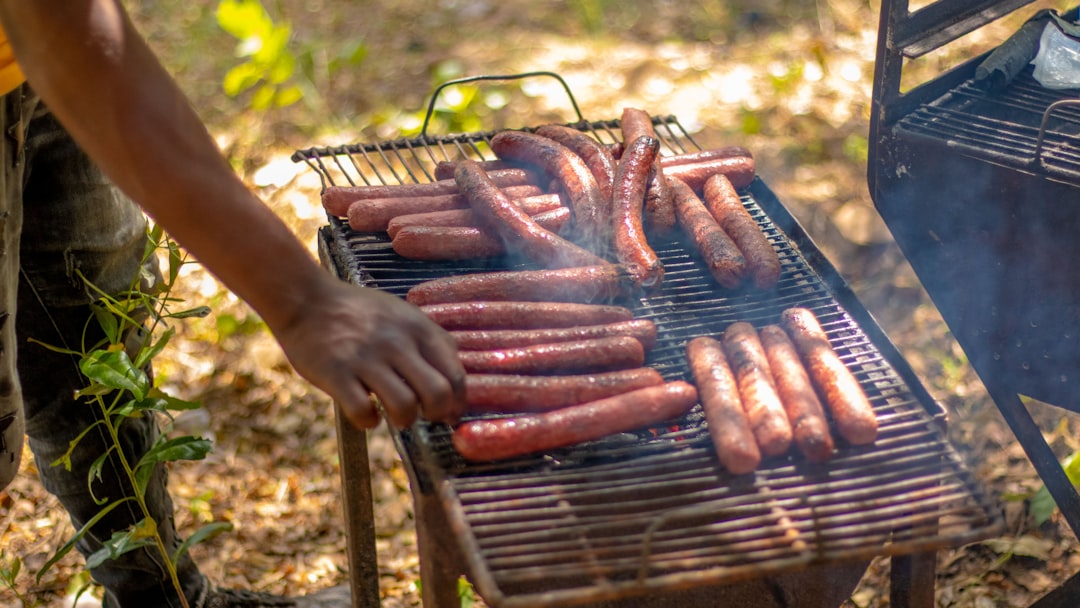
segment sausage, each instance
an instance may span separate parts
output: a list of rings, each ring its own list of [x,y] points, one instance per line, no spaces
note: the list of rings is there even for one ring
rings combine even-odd
[[[690,340],[687,345],[687,357],[704,412],[709,432],[720,462],[727,470],[736,475],[749,473],[757,469],[761,460],[761,453],[742,403],[738,387],[720,341],[708,336],[699,336]]]
[[[420,306],[420,310],[437,324],[447,330],[481,330],[555,328],[583,325],[599,325],[629,321],[633,319],[633,313],[630,309],[619,306],[562,302],[524,301],[484,301],[478,300],[425,305]]]
[[[490,141],[490,146],[499,159],[522,162],[540,167],[556,180],[569,200],[574,218],[576,241],[596,250],[603,250],[602,244],[608,241],[607,217],[603,195],[595,178],[582,158],[554,140],[529,132],[513,130],[505,130],[495,134]]]
[[[541,226],[511,200],[488,176],[474,160],[463,160],[458,162],[455,172],[455,179],[461,192],[465,194],[478,218],[498,236],[509,251],[519,252],[531,260],[550,268],[560,268],[597,265],[607,263],[603,258]]]
[[[705,204],[718,223],[736,244],[746,259],[750,276],[755,287],[767,290],[776,284],[781,274],[781,265],[777,253],[762,231],[760,227],[746,209],[730,180],[722,174],[717,174],[707,180],[704,188]]]
[[[592,266],[573,268],[484,272],[436,278],[418,284],[409,289],[405,296],[407,301],[419,306],[444,302],[464,302],[474,300],[548,301],[594,303],[631,297],[640,289],[642,277],[637,266],[606,264],[602,266]]]
[[[434,169],[434,176],[436,180],[453,179],[455,169],[458,162],[447,160],[437,162]],[[490,159],[477,161],[485,171],[489,172],[511,168],[525,168],[523,167],[517,167],[512,163],[498,159]]]
[[[657,289],[662,282],[664,271],[663,264],[648,242],[643,225],[643,207],[649,172],[658,151],[659,143],[654,137],[643,136],[631,142],[619,161],[616,172],[613,196],[613,244],[616,257],[621,263],[638,265],[644,273],[643,286]]]
[[[874,442],[878,432],[878,422],[870,402],[857,380],[833,349],[813,312],[805,308],[790,308],[781,312],[781,326],[791,339],[805,366],[811,380],[831,414],[838,433],[847,441],[857,446]]]
[[[766,456],[774,456],[786,453],[792,441],[792,428],[775,387],[768,361],[756,330],[749,322],[737,322],[730,325],[723,333],[722,344],[738,386],[743,405],[761,453]]]
[[[536,134],[549,138],[565,146],[580,157],[585,163],[596,180],[605,201],[603,213],[609,213],[616,167],[616,161],[610,150],[596,139],[584,132],[574,128],[562,125],[551,124],[539,126],[536,130]]]
[[[413,198],[458,194],[457,183],[452,179],[429,182],[394,184],[379,184],[356,186],[327,186],[321,194],[321,202],[328,214],[345,218],[351,205],[356,201],[385,198]],[[501,187],[539,184],[538,177],[535,172],[520,168],[513,168],[489,172],[490,177]]]
[[[670,155],[661,157],[661,164],[665,169],[675,165],[693,164],[717,159],[736,158],[752,158],[752,154],[750,150],[741,146],[733,145],[716,148],[711,148],[678,154]]]
[[[392,239],[400,228],[415,225],[428,226],[450,226],[477,227],[479,223],[474,211],[468,208],[442,210],[400,215],[393,218],[387,223],[386,231]],[[513,199],[515,203],[524,211],[531,216],[535,216],[540,213],[557,209],[563,206],[559,195],[553,194],[542,194]]]
[[[482,228],[471,226],[435,226],[411,225],[397,230],[391,241],[391,246],[398,255],[408,259],[430,261],[462,260],[501,256],[507,253],[506,247],[501,239]],[[538,214],[532,218],[541,228],[557,233],[570,222],[570,209],[563,207],[556,209]]]
[[[794,442],[810,462],[824,462],[832,456],[835,447],[824,410],[807,374],[806,370],[791,340],[782,328],[776,325],[769,325],[759,329],[759,335],[768,360],[778,394],[783,404],[792,428]]]
[[[647,353],[655,346],[657,335],[657,327],[653,321],[646,319],[635,319],[627,321],[598,325],[578,325],[567,327],[520,330],[468,330],[450,331],[451,336],[460,350],[487,350],[505,347],[512,347],[623,335],[629,336],[639,340]]]
[[[679,417],[686,413],[697,402],[697,392],[693,385],[682,381],[675,381],[544,413],[530,414],[498,419],[476,420],[463,423],[453,431],[452,441],[456,449],[465,459],[473,461],[499,460],[595,440],[611,434],[631,431]]]
[[[653,160],[647,182],[643,213],[644,225],[650,234],[667,235],[675,228],[676,222],[673,195],[668,185],[660,155],[658,153]],[[640,137],[645,136],[657,138],[651,116],[645,111],[635,108],[628,107],[623,109],[620,122],[625,146]]]
[[[634,338],[627,336],[614,336],[601,338],[478,351],[458,351],[458,357],[467,373],[516,374],[548,374],[581,373],[634,368],[644,365],[645,353],[642,344]]]
[[[683,181],[697,192],[701,191],[706,181],[714,175],[719,174],[726,176],[737,190],[749,186],[755,176],[755,163],[752,157],[728,157],[693,163],[671,165],[664,168],[664,175],[669,178],[677,178]]]
[[[465,379],[467,411],[471,413],[513,413],[540,412],[588,402],[632,391],[641,388],[663,384],[664,380],[657,370],[646,367],[635,368],[590,374],[551,376],[496,374],[467,374]]]
[[[721,227],[694,191],[679,179],[669,179],[671,189],[674,195],[675,207],[679,224],[691,241],[713,277],[720,285],[732,289],[739,288],[748,271],[747,261],[735,243]]]
[[[398,216],[416,213],[465,209],[469,208],[468,198],[462,193],[454,193],[425,197],[416,197],[410,196],[359,200],[350,205],[345,214],[351,229],[361,232],[372,232],[386,230],[391,220]],[[508,186],[506,190],[507,195],[515,199],[538,195],[542,192],[536,185]]]

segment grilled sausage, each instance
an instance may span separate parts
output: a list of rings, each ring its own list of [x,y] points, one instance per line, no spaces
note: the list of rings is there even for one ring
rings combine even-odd
[[[750,185],[754,178],[756,172],[754,159],[750,157],[719,158],[695,163],[677,164],[665,167],[664,173],[667,178],[679,178],[696,191],[701,192],[706,181],[714,175],[721,174],[728,178],[736,189],[741,189]]]
[[[761,453],[742,403],[738,386],[729,365],[721,343],[713,337],[700,336],[690,340],[687,345],[687,356],[705,415],[709,432],[720,462],[727,470],[736,475],[750,473],[760,465]]]
[[[604,198],[597,181],[582,158],[563,145],[546,137],[524,131],[506,130],[495,134],[491,139],[490,146],[498,158],[511,161],[527,163],[541,168],[557,181],[570,202],[574,217],[576,241],[596,250],[603,250],[602,244],[607,242],[608,236]]]
[[[678,154],[663,156],[661,158],[661,164],[665,169],[669,167],[677,165],[694,164],[718,159],[737,158],[752,158],[752,154],[750,150],[741,146],[734,145],[715,148],[711,148]]]
[[[473,413],[514,413],[541,412],[579,404],[629,392],[641,388],[663,384],[664,380],[658,371],[647,366],[601,373],[552,376],[498,374],[468,374],[465,379],[466,389],[467,411]]]
[[[736,244],[746,259],[750,276],[755,287],[765,289],[773,287],[777,282],[781,273],[781,265],[777,253],[762,231],[760,227],[744,206],[739,195],[728,178],[720,173],[707,180],[704,188],[705,204],[718,223]]]
[[[359,232],[371,232],[387,230],[390,221],[396,217],[409,214],[450,210],[469,209],[468,197],[461,193],[454,193],[424,197],[416,197],[410,196],[359,200],[353,203],[344,214],[351,228]],[[542,193],[539,187],[532,185],[508,186],[504,192],[513,199],[536,196]]]
[[[739,287],[748,271],[747,261],[735,243],[721,227],[694,191],[679,179],[669,179],[671,189],[674,195],[675,205],[678,221],[682,229],[688,236],[713,277],[720,285],[732,289]]]
[[[516,374],[556,374],[607,371],[640,367],[644,364],[645,354],[642,344],[634,338],[627,336],[609,337],[479,351],[458,351],[458,357],[467,373]]]
[[[526,329],[570,327],[582,325],[599,325],[624,322],[633,320],[633,312],[626,307],[606,305],[562,302],[528,301],[487,301],[478,300],[425,305],[420,306],[421,311],[446,330],[481,330]]]
[[[434,176],[436,180],[453,179],[457,161],[451,161],[450,160],[437,162],[434,169]],[[516,166],[510,162],[498,159],[490,159],[477,161],[485,171],[489,172],[511,168],[525,168]]]
[[[519,330],[462,330],[449,332],[460,350],[488,350],[500,348],[541,344],[624,335],[637,339],[648,353],[655,345],[657,337],[657,327],[653,321],[646,319],[633,320],[599,325],[579,325],[568,327]]]
[[[535,130],[536,134],[549,138],[563,145],[582,158],[596,180],[605,201],[602,213],[606,214],[610,213],[610,204],[616,168],[616,162],[609,149],[593,137],[584,132],[574,128],[562,125],[549,124],[540,126]]]
[[[395,184],[379,184],[356,186],[330,186],[324,189],[321,196],[321,201],[327,213],[341,217],[347,216],[350,206],[360,200],[391,198],[418,198],[458,194],[457,183],[452,179],[430,182]],[[528,185],[536,186],[539,182],[535,172],[520,168],[493,171],[488,174],[495,183],[501,187]]]
[[[631,142],[619,161],[616,170],[613,198],[613,243],[616,258],[622,263],[638,265],[644,272],[644,287],[658,288],[663,279],[664,269],[659,258],[648,242],[643,225],[643,210],[649,172],[658,151],[659,142],[655,138],[644,136]]]
[[[501,256],[507,253],[503,240],[482,228],[471,226],[437,226],[411,225],[397,230],[391,241],[392,247],[397,254],[408,259],[430,261],[462,260]],[[537,214],[532,219],[537,225],[556,234],[570,222],[570,209],[563,207]]]
[[[860,445],[872,443],[877,438],[878,426],[877,419],[870,403],[858,381],[833,349],[825,333],[813,312],[805,308],[790,308],[781,313],[781,325],[791,339],[802,360],[815,387],[822,396],[825,404],[831,414],[839,434],[850,443]]]
[[[697,390],[687,382],[675,381],[544,413],[530,414],[499,419],[469,421],[457,427],[452,436],[453,445],[465,459],[475,461],[500,460],[598,439],[611,434],[630,431],[676,418],[686,413],[697,402]]]
[[[460,208],[441,211],[432,211],[400,215],[393,218],[387,223],[386,232],[392,238],[396,235],[397,231],[403,227],[415,225],[426,226],[442,226],[479,227],[480,222],[471,208]],[[543,194],[521,198],[515,198],[514,202],[524,211],[535,219],[537,214],[557,209],[563,206],[561,198],[555,194]]]
[[[774,384],[768,361],[755,328],[747,322],[737,322],[730,325],[724,332],[722,339],[724,350],[739,388],[742,403],[762,454],[766,456],[774,456],[786,453],[792,441],[792,429]]]
[[[642,277],[637,266],[607,264],[602,266],[538,270],[500,271],[459,275],[437,278],[417,284],[406,293],[406,300],[417,305],[478,300],[547,301],[593,303],[616,300],[632,296],[640,289]]]
[[[494,231],[509,251],[519,252],[531,260],[551,269],[605,264],[606,260],[541,226],[507,196],[492,181],[476,161],[463,160],[458,162],[454,177],[460,190],[468,199],[471,207],[482,222]]]
[[[830,458],[835,448],[824,410],[807,374],[806,370],[793,344],[783,329],[776,325],[769,325],[759,329],[759,336],[766,354],[777,390],[791,425],[795,444],[810,462],[822,462]]]
[[[659,153],[658,153],[653,160],[647,182],[643,214],[644,225],[650,234],[665,235],[670,233],[676,226],[673,195],[669,187]],[[628,107],[623,109],[620,123],[625,146],[642,136],[657,138],[652,119],[648,113],[636,108]]]

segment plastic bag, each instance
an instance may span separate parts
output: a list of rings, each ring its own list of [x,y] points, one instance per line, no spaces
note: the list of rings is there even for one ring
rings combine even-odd
[[[1055,16],[1046,23],[1041,36],[1038,52],[1032,62],[1034,66],[1033,77],[1044,87],[1050,89],[1067,89],[1080,88],[1080,27]]]

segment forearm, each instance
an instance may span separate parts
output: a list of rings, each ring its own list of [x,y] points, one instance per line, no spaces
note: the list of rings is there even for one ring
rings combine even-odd
[[[49,1],[1,0],[0,18],[29,82],[62,123],[105,173],[181,244],[274,327],[287,324],[292,316],[298,314],[315,281],[325,277],[288,228],[243,185],[224,159],[188,101],[113,0],[77,0]]]

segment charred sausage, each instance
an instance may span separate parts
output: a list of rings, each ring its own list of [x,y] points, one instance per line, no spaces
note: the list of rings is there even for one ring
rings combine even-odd
[[[781,273],[781,265],[777,253],[762,231],[760,227],[746,209],[730,180],[722,174],[717,174],[707,180],[704,188],[705,204],[718,223],[736,244],[747,261],[750,276],[755,286],[760,289],[768,289],[776,284]]]
[[[649,174],[658,150],[659,142],[654,137],[642,136],[630,143],[617,165],[613,198],[613,242],[616,259],[625,264],[635,264],[644,271],[644,287],[657,288],[662,282],[664,271],[661,261],[648,242],[643,225],[643,209]]]
[[[769,325],[759,329],[759,336],[766,354],[777,390],[791,425],[795,444],[810,462],[822,462],[830,458],[834,451],[834,444],[825,413],[796,349],[783,329],[776,325]]]
[[[507,253],[503,240],[482,228],[471,226],[437,226],[411,225],[397,230],[391,240],[391,246],[398,255],[408,259],[431,261],[466,260],[500,256]],[[557,234],[570,222],[570,209],[561,207],[532,216],[533,221],[540,227]]]
[[[360,200],[391,198],[413,198],[452,195],[458,193],[457,185],[453,178],[431,182],[392,184],[377,184],[357,186],[329,186],[321,193],[321,201],[327,213],[345,218],[351,205]],[[519,168],[492,171],[488,173],[494,182],[501,187],[540,184],[539,179],[535,172]]]
[[[552,139],[524,131],[506,130],[495,134],[491,139],[490,146],[498,158],[506,160],[527,163],[541,168],[554,178],[568,198],[573,213],[577,242],[596,250],[603,250],[602,244],[608,241],[604,198],[597,181],[582,158]]]
[[[386,232],[392,239],[400,228],[415,225],[428,226],[445,226],[478,227],[480,223],[472,209],[468,208],[459,208],[440,211],[431,211],[399,215],[393,218],[387,223]],[[559,196],[554,194],[544,194],[515,199],[507,189],[503,189],[521,209],[531,216],[562,207],[562,202]]]
[[[406,294],[406,300],[417,305],[477,300],[548,301],[594,303],[616,300],[632,296],[639,291],[642,278],[638,266],[606,264],[602,266],[554,269],[486,272],[436,278],[413,286]]]
[[[774,456],[785,453],[789,448],[792,441],[792,429],[774,384],[768,361],[755,328],[747,322],[737,322],[730,325],[723,333],[722,344],[738,386],[743,405],[760,450],[764,456]]]
[[[738,475],[752,472],[760,465],[761,453],[744,409],[737,384],[729,365],[721,343],[713,337],[701,336],[690,340],[687,345],[687,356],[705,415],[709,433],[721,464],[732,473]]]
[[[467,411],[474,413],[519,413],[548,411],[559,408],[588,402],[629,392],[641,388],[663,384],[664,380],[659,372],[652,368],[642,367],[601,373],[552,376],[497,374],[468,374],[465,379],[466,389]]]
[[[396,217],[416,213],[469,209],[469,203],[464,194],[454,193],[425,197],[401,197],[370,199],[365,199],[354,202],[347,210],[345,215],[351,228],[359,232],[371,232],[387,230],[390,221]],[[534,185],[508,186],[505,191],[508,197],[515,199],[540,195],[541,189]]]
[[[627,322],[633,319],[633,313],[630,309],[619,306],[563,302],[529,301],[487,301],[478,300],[425,305],[420,306],[421,311],[446,330],[484,330],[554,328]]]
[[[604,213],[609,213],[616,166],[616,162],[609,149],[593,137],[584,132],[574,128],[562,125],[549,124],[540,126],[535,130],[536,134],[549,138],[563,145],[582,158],[588,168],[595,178],[604,198]]]
[[[727,158],[718,158],[695,163],[679,164],[669,166],[664,169],[665,177],[681,179],[696,191],[700,192],[709,178],[717,174],[725,175],[736,189],[741,189],[750,185],[756,174],[755,163],[752,157],[731,157]]]
[[[512,374],[559,374],[607,371],[640,367],[644,364],[645,354],[642,344],[634,338],[627,336],[609,337],[479,351],[458,351],[458,357],[467,373]]]
[[[655,345],[657,337],[657,327],[653,321],[646,319],[633,320],[599,325],[577,325],[568,327],[519,330],[462,330],[449,332],[460,350],[489,350],[498,348],[541,344],[624,335],[637,339],[648,353]]]
[[[679,179],[669,179],[671,189],[674,195],[675,207],[679,224],[690,239],[711,274],[720,285],[732,289],[739,287],[748,271],[747,261],[735,243],[721,227],[694,191]]]
[[[497,419],[468,421],[457,427],[452,436],[453,445],[463,457],[472,461],[484,461],[510,458],[598,439],[611,434],[630,431],[676,418],[686,413],[697,401],[697,390],[687,382],[675,381],[548,412]]]
[[[711,148],[678,154],[670,155],[661,157],[661,163],[664,169],[675,165],[694,164],[718,159],[737,158],[752,158],[752,154],[750,150],[742,146],[733,145],[716,148]]]
[[[604,259],[549,230],[542,227],[508,197],[488,176],[474,160],[463,160],[458,162],[454,177],[460,190],[468,199],[471,207],[483,224],[490,227],[501,239],[507,250],[520,252],[531,260],[550,268],[560,268],[597,265],[607,263]]]
[[[675,228],[676,222],[674,207],[673,194],[670,190],[660,156],[658,153],[653,160],[647,181],[643,215],[644,226],[650,234],[667,235]],[[647,112],[636,108],[628,107],[623,109],[620,122],[624,145],[628,145],[640,137],[645,136],[656,138],[656,134],[651,117]]]
[[[448,161],[437,161],[434,171],[435,180],[453,179],[457,161]],[[523,167],[517,167],[512,163],[498,159],[490,159],[477,161],[485,171],[489,172],[511,168],[525,168]]]
[[[878,422],[870,402],[857,380],[833,349],[825,333],[813,312],[805,308],[790,308],[781,313],[781,325],[791,339],[803,362],[814,385],[822,396],[825,404],[832,416],[839,434],[850,443],[860,445],[872,443],[877,438]]]

